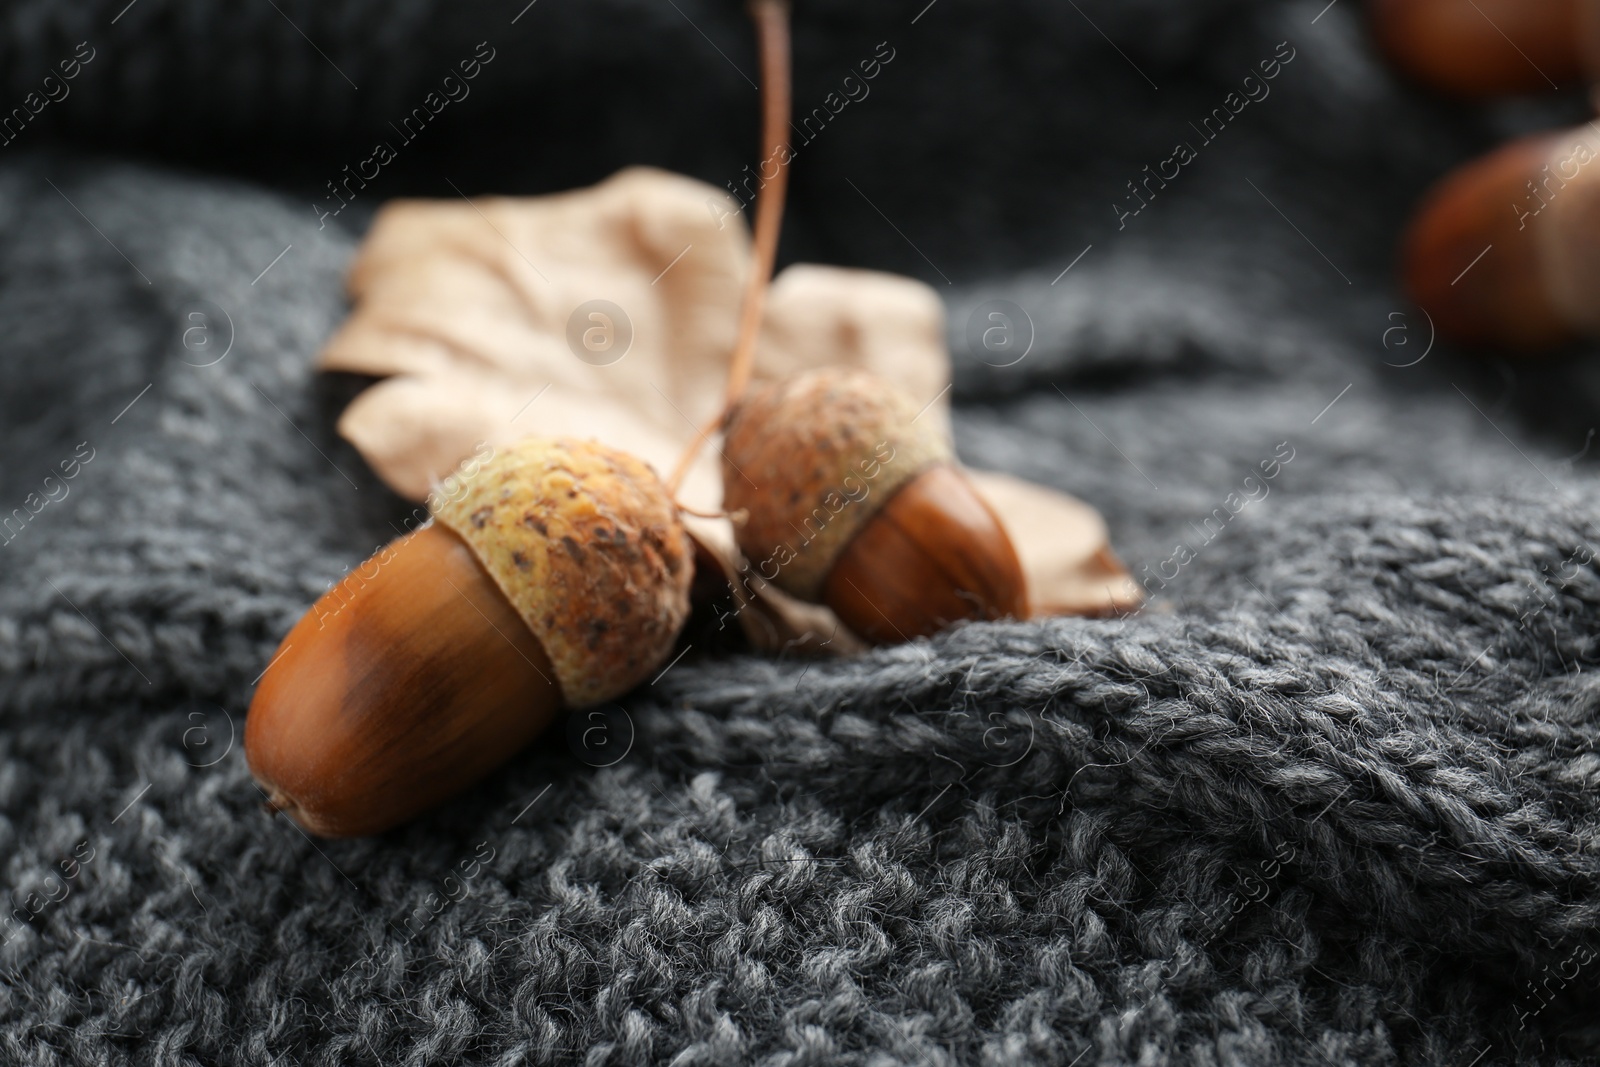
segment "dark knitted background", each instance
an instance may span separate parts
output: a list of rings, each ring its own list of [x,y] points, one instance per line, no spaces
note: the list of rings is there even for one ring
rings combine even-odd
[[[1542,364],[1472,359],[1439,344],[1393,284],[1393,241],[1426,183],[1510,133],[1582,116],[1579,94],[1472,109],[1434,101],[1397,82],[1370,53],[1356,2],[936,0],[883,5],[797,0],[797,106],[808,111],[885,40],[896,59],[798,158],[784,258],[881,267],[929,280],[948,301],[961,453],[1078,494],[1102,509],[1135,572],[1199,547],[1146,611],[1124,620],[977,626],[847,663],[739,658],[683,663],[603,717],[553,734],[459,801],[380,839],[318,843],[262,813],[238,743],[254,681],[299,613],[406,512],[330,428],[353,383],[315,379],[308,361],[344,312],[340,277],[372,208],[389,196],[552,191],[648,161],[722,184],[751,159],[756,111],[751,35],[733,3],[114,0],[0,3],[0,107],[17,105],[83,40],[95,50],[78,79],[0,152],[0,514],[10,514],[86,441],[80,473],[0,551],[0,878],[10,911],[0,948],[0,1062],[7,1064],[1124,1064],[1557,1064],[1600,1050],[1600,671],[1595,452],[1600,363],[1584,352]],[[482,40],[496,51],[483,73],[325,230],[312,205]],[[1295,58],[1168,188],[1120,230],[1113,203],[1286,40]],[[998,298],[1032,317],[1033,350],[1013,367],[967,343],[968,315]],[[1286,441],[1283,473],[1208,545],[1195,527]]]

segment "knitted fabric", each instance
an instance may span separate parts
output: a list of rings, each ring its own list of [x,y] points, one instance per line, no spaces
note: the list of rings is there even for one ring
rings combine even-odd
[[[1471,110],[1431,101],[1391,79],[1368,50],[1355,3],[939,3],[870,11],[840,2],[797,5],[797,109],[807,111],[887,40],[896,58],[799,153],[785,256],[898,270],[930,280],[948,301],[962,458],[1057,486],[1096,504],[1152,602],[1129,618],[974,625],[849,661],[693,655],[619,703],[557,729],[461,799],[378,839],[316,842],[262,812],[239,745],[251,690],[283,634],[326,586],[391,537],[407,512],[331,429],[357,382],[314,376],[310,358],[345,313],[340,280],[369,206],[393,195],[539,191],[594,181],[625,161],[665,164],[720,184],[737,177],[755,137],[750,38],[737,4],[208,4],[187,0],[70,4],[6,3],[0,89],[18,102],[85,38],[96,56],[0,155],[0,563],[0,1047],[4,1064],[1149,1064],[1559,1064],[1600,1051],[1600,681],[1600,507],[1590,442],[1600,384],[1584,354],[1539,364],[1479,361],[1439,345],[1390,280],[1394,236],[1426,182],[1510,131],[1582,116],[1577,96]],[[473,87],[328,226],[324,187],[484,39],[497,51]],[[1287,40],[1295,57],[1211,140],[1191,130]],[[970,340],[998,299],[1026,312],[1034,343],[1019,363]],[[1178,139],[1199,149],[1177,178],[1129,197]],[[68,149],[138,148],[142,164]]]

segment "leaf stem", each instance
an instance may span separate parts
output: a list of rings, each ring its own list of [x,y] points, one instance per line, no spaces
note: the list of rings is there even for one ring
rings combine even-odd
[[[750,11],[756,26],[760,52],[763,114],[762,157],[756,168],[761,183],[757,194],[752,267],[744,292],[736,341],[731,356],[726,392],[722,408],[690,441],[667,483],[668,491],[675,496],[704,439],[721,429],[729,413],[747,389],[751,378],[767,292],[773,275],[783,217],[791,155],[787,139],[792,103],[791,46],[789,20],[789,0],[751,0]],[[769,179],[764,171],[775,166],[775,174]]]

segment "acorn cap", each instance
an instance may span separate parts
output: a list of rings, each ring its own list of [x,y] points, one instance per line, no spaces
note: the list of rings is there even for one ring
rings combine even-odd
[[[447,492],[436,493],[435,518],[464,540],[548,654],[567,705],[577,708],[617,697],[647,677],[667,656],[689,614],[688,590],[693,576],[691,543],[671,497],[652,469],[638,458],[591,441],[531,438],[504,448]]]
[[[952,447],[935,416],[922,417],[925,407],[873,374],[849,368],[833,367],[806,372],[751,391],[736,407],[728,423],[723,455],[724,510],[747,513],[735,522],[738,545],[755,572],[790,594],[815,603],[821,600],[824,582],[848,544],[895,492],[933,465],[953,461]]]

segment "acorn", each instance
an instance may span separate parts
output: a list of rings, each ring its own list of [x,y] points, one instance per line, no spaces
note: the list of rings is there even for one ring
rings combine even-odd
[[[660,668],[688,617],[693,547],[671,498],[651,468],[631,455],[591,442],[529,438],[500,452],[431,501],[431,522],[387,546],[320,598],[283,641],[256,689],[245,729],[246,760],[272,806],[312,833],[333,837],[374,834],[403,823],[480,780],[546,728],[562,709],[580,708],[616,698]]]
[[[1019,560],[1001,521],[958,467],[949,441],[933,418],[924,419],[916,403],[882,379],[863,371],[834,367],[806,372],[748,392],[730,410],[723,453],[724,509],[734,516],[738,546],[756,573],[796,598],[828,605],[854,633],[874,644],[901,642],[934,633],[961,619],[987,620],[1027,616],[1026,584]]]
[[[1583,336],[1600,337],[1600,177],[1600,129],[1588,124],[1565,132],[1537,134],[1510,143],[1446,176],[1426,197],[1404,237],[1402,257],[1406,287],[1411,298],[1427,312],[1440,336],[1468,345],[1535,351],[1555,348]]]
[[[1595,61],[1600,55],[1600,21],[1595,0],[1374,0],[1370,5],[1370,24],[1377,43],[1393,65],[1418,82],[1437,91],[1467,98],[1545,91],[1580,82],[1596,73]]]

